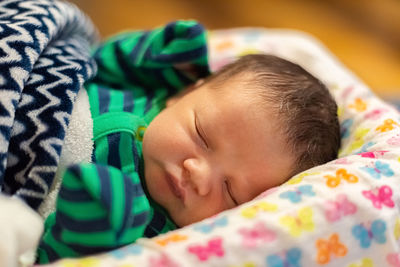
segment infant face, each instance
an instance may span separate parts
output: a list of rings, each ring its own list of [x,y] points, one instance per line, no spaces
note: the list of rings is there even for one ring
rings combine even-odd
[[[143,144],[144,165],[146,186],[153,199],[167,210],[174,222],[181,227],[198,221],[251,200],[264,191],[288,180],[294,161],[293,157],[287,150],[285,141],[278,129],[278,119],[261,108],[251,96],[240,89],[241,85],[231,80],[217,89],[209,87],[207,83],[201,85],[197,88],[189,91],[167,107],[151,122],[144,135]]]

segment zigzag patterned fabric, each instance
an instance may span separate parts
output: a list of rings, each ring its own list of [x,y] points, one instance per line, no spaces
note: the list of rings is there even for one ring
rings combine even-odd
[[[26,201],[32,208],[36,209],[46,196],[54,178],[57,167],[66,130],[76,94],[82,86],[84,82],[92,77],[96,71],[96,65],[90,54],[90,47],[97,38],[97,32],[90,20],[75,6],[66,2],[50,0],[10,0],[0,2],[0,187],[2,193],[17,195]]]

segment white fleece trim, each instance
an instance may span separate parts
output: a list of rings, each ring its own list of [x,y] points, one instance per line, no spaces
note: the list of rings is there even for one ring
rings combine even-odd
[[[70,120],[69,126],[68,126],[61,154],[58,167],[53,184],[48,195],[39,208],[38,211],[41,216],[45,218],[55,209],[55,203],[60,187],[63,173],[67,167],[73,164],[84,162],[91,162],[91,158],[93,149],[93,121],[91,115],[88,95],[85,89],[81,88],[76,97]]]

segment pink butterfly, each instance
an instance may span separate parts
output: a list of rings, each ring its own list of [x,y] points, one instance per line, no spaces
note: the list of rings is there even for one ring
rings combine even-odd
[[[396,146],[400,146],[400,135],[398,134],[395,136],[394,136],[387,140],[387,142],[389,145]]]
[[[243,240],[242,242],[244,247],[251,248],[255,247],[259,244],[257,243],[272,241],[276,238],[276,236],[274,232],[266,228],[264,224],[260,222],[256,224],[251,228],[241,228],[239,229],[239,233],[243,236]]]
[[[379,119],[382,114],[388,110],[386,109],[375,109],[371,111],[366,114],[365,114],[364,118],[367,119],[372,119],[374,120]]]
[[[334,161],[334,164],[352,164],[351,160],[350,162],[346,157],[344,158],[340,158]]]
[[[179,265],[173,261],[166,255],[162,254],[161,257],[157,258],[150,258],[150,266],[153,267],[179,267]]]
[[[359,153],[358,155],[362,156],[360,157],[371,158],[379,158],[377,157],[382,156],[387,152],[389,151],[381,150],[383,151],[375,151]]]
[[[342,99],[346,99],[350,93],[354,90],[354,85],[351,85],[347,87],[343,90],[341,97]]]
[[[377,209],[381,209],[382,205],[382,204],[388,207],[392,208],[394,207],[394,203],[392,199],[391,200],[392,193],[392,189],[388,186],[386,185],[379,187],[378,194],[374,194],[372,190],[366,190],[362,191],[362,194],[367,198],[371,200],[373,204]]]
[[[222,239],[220,238],[215,238],[208,241],[208,242],[206,246],[197,245],[193,245],[188,247],[188,251],[196,255],[200,261],[207,261],[210,256],[214,254],[218,257],[222,257],[224,255],[224,251],[222,247]]]
[[[357,209],[356,205],[348,200],[346,195],[342,194],[338,194],[336,198],[336,201],[327,201],[325,204],[325,216],[328,221],[333,222],[338,220],[343,216],[353,214],[357,211]]]
[[[389,253],[386,258],[387,262],[391,265],[395,267],[400,267],[400,253]]]

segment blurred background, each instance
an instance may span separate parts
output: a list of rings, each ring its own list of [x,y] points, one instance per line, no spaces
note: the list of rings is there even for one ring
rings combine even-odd
[[[104,38],[123,30],[132,29],[149,29],[177,19],[196,19],[209,29],[218,29],[248,26],[275,28],[290,28],[305,31],[313,35],[324,43],[340,60],[370,86],[377,94],[387,98],[400,97],[400,0],[110,0],[71,0],[90,16]]]

